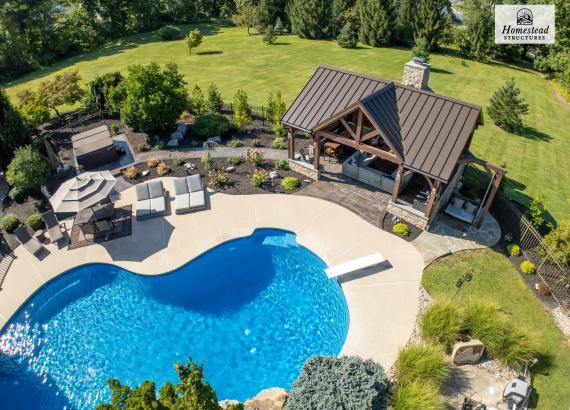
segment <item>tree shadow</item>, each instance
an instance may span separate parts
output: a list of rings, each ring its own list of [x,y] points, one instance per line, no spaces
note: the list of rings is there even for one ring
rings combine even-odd
[[[432,67],[431,70],[433,73],[444,74],[454,74],[454,73],[447,70],[434,67]]]
[[[540,131],[533,127],[526,126],[516,131],[516,135],[518,135],[528,139],[540,141],[544,141],[548,142],[553,139],[552,138],[551,136],[547,134]]]
[[[212,55],[216,55],[223,54],[223,51],[219,50],[210,50],[212,51],[207,51],[197,52],[194,54],[205,56]]]
[[[284,46],[289,45],[292,43],[286,42],[275,42],[271,45],[278,46]]]

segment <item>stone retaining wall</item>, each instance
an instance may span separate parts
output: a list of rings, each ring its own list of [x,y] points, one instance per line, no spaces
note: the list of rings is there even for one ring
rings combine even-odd
[[[415,214],[400,207],[391,202],[390,201],[387,208],[387,212],[420,228],[425,230],[427,228],[428,222],[427,218]]]
[[[290,159],[289,158],[288,162],[290,169],[298,173],[314,180],[318,180],[319,178],[320,172],[314,168],[311,164],[307,164]]]

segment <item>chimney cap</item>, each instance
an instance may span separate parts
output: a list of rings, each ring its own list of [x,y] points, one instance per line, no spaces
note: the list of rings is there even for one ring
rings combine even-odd
[[[421,64],[425,64],[426,63],[426,59],[422,57],[413,57],[412,60],[413,62]]]

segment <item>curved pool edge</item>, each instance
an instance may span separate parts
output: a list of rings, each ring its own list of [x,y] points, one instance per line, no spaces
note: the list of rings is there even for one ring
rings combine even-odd
[[[423,268],[423,259],[413,245],[368,223],[342,206],[323,200],[305,196],[272,194],[236,196],[210,192],[210,208],[204,211],[182,215],[171,214],[164,217],[141,221],[133,220],[132,235],[99,245],[94,245],[69,251],[50,244],[46,246],[50,253],[41,262],[19,247],[14,251],[16,258],[5,280],[0,300],[0,327],[4,325],[29,298],[44,284],[65,272],[82,265],[93,263],[108,263],[141,275],[163,274],[181,267],[214,247],[231,240],[251,235],[256,229],[278,229],[295,233],[298,244],[313,252],[329,266],[375,252],[381,252],[389,262],[389,267],[382,266],[367,271],[368,275],[341,284],[349,310],[350,324],[347,338],[341,353],[355,355],[376,360],[388,368],[393,364],[399,349],[407,343],[414,326],[418,305],[418,294]],[[116,204],[120,206],[135,203],[134,187],[122,192]],[[173,192],[173,178],[162,178],[166,190]]]

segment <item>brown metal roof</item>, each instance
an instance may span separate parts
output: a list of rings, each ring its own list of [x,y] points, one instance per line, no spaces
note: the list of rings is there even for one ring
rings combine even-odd
[[[393,83],[380,79],[331,67],[320,66],[299,95],[282,118],[283,123],[292,127],[310,132],[331,117],[354,105],[359,105],[393,150],[404,159],[404,165],[408,168],[444,181],[449,180],[457,162],[467,143],[472,132],[482,120],[481,107],[426,91]]]

